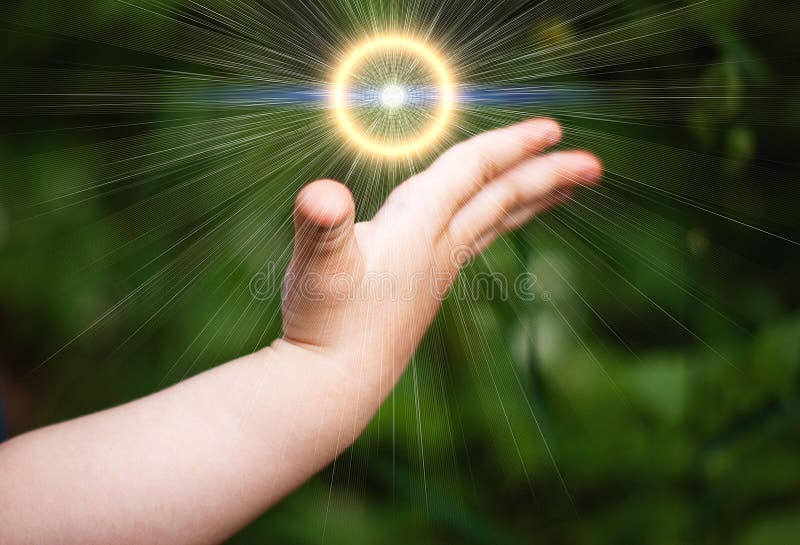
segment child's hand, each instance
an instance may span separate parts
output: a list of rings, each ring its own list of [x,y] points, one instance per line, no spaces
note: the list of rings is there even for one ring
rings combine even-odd
[[[284,337],[267,349],[224,364],[160,392],[115,408],[31,432],[0,445],[0,543],[218,543],[225,540],[319,470],[356,439],[400,376],[465,258],[481,250],[500,234],[523,223],[539,211],[567,197],[574,186],[595,181],[601,173],[598,160],[584,151],[535,156],[560,138],[558,124],[540,119],[479,136],[448,151],[432,167],[396,188],[374,220],[354,225],[354,205],[348,189],[334,181],[318,181],[305,188],[297,198],[295,251],[285,284]]]
[[[398,186],[372,221],[354,224],[354,204],[349,190],[338,182],[323,180],[311,183],[298,194],[295,210],[296,239],[293,257],[284,285],[284,340],[331,358],[363,373],[374,373],[377,380],[387,373],[396,381],[431,322],[464,259],[483,250],[500,235],[523,224],[539,212],[567,198],[575,186],[594,183],[601,175],[601,166],[597,158],[586,152],[573,151],[539,154],[560,140],[560,126],[550,119],[536,119],[476,136],[450,149],[428,169]]]

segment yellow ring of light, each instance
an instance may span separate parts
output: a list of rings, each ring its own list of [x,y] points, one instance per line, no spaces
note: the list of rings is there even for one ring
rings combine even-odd
[[[357,145],[375,154],[387,156],[399,156],[421,151],[436,140],[444,130],[451,115],[453,104],[453,93],[451,79],[447,66],[433,50],[421,42],[403,36],[386,36],[371,39],[355,48],[343,62],[336,74],[333,90],[333,105],[337,120],[345,134]],[[438,112],[432,124],[421,136],[398,143],[390,143],[365,136],[350,117],[346,102],[348,80],[353,71],[369,56],[385,50],[403,50],[411,52],[426,62],[438,81],[440,97]]]

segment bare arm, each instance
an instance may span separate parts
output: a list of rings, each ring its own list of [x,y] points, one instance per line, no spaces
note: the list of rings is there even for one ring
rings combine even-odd
[[[268,348],[218,367],[135,402],[35,431],[0,446],[0,543],[217,543],[229,537],[318,471],[356,439],[399,379],[462,263],[454,260],[466,253],[478,253],[502,233],[521,224],[540,211],[564,199],[573,185],[593,183],[601,173],[597,159],[583,151],[537,155],[560,138],[559,126],[548,120],[534,120],[481,135],[450,149],[426,171],[399,185],[373,220],[354,225],[354,206],[349,191],[338,182],[320,181],[310,184],[299,194],[295,208],[296,245],[287,278],[283,309],[284,335]],[[395,282],[396,297],[375,298],[361,290],[369,273],[379,273]],[[350,280],[348,294],[339,293],[343,277]]]

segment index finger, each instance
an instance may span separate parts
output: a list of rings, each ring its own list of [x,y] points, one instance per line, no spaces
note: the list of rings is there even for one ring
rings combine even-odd
[[[452,215],[458,210],[491,180],[520,162],[546,149],[559,141],[562,133],[559,124],[552,119],[538,118],[480,134],[456,145],[448,150],[424,172],[408,182],[417,185],[426,184],[425,189],[435,195],[439,215],[444,226]]]

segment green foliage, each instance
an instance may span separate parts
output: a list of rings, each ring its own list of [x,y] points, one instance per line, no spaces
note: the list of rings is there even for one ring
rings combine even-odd
[[[800,95],[792,62],[800,44],[789,23],[800,20],[794,3],[713,2],[684,21],[693,42],[652,59],[654,82],[678,77],[696,87],[696,95],[647,118],[638,104],[616,110],[621,116],[563,116],[568,144],[598,151],[609,173],[601,194],[584,191],[575,202],[502,239],[465,272],[462,283],[485,271],[534,275],[534,300],[448,299],[408,372],[360,441],[326,471],[238,536],[232,543],[418,543],[734,543],[744,545],[789,544],[800,536],[800,315],[797,282],[800,271],[799,239],[797,153]],[[264,271],[281,276],[291,241],[290,206],[299,179],[343,172],[328,156],[308,157],[301,173],[283,173],[273,159],[281,144],[262,135],[278,129],[309,135],[322,123],[319,113],[296,120],[289,111],[242,129],[239,137],[256,139],[251,147],[213,151],[211,138],[226,131],[226,118],[185,107],[166,85],[164,104],[90,115],[15,116],[11,99],[3,96],[0,189],[0,359],[36,396],[39,424],[65,418],[140,396],[262,345],[279,334],[277,290],[255,299],[250,292],[252,275]],[[186,39],[177,23],[124,11],[114,2],[16,2],[0,7],[0,19],[9,21],[0,65],[33,67],[146,66],[182,71],[196,65],[152,53]],[[580,36],[589,31],[550,6],[550,15],[532,23],[515,46],[529,52],[557,43],[582,51]],[[592,21],[599,28],[667,9],[665,4],[626,2]],[[369,216],[391,185],[392,179],[354,188],[361,216]],[[103,45],[101,37],[133,30],[154,38],[137,50]],[[560,63],[570,84],[601,83],[611,76],[582,71],[573,57]],[[46,81],[56,93],[88,78],[76,71]],[[499,111],[467,121],[485,129],[516,116]],[[620,39],[608,56],[640,55],[639,45]],[[6,69],[3,85],[30,90],[35,83],[13,80]],[[620,36],[665,30],[657,20]],[[213,123],[178,133],[169,127],[195,122]],[[78,18],[88,30],[82,40],[70,32]],[[198,155],[192,162],[173,161],[181,153]],[[380,12],[383,2],[359,2]],[[159,2],[180,11],[184,2]]]

